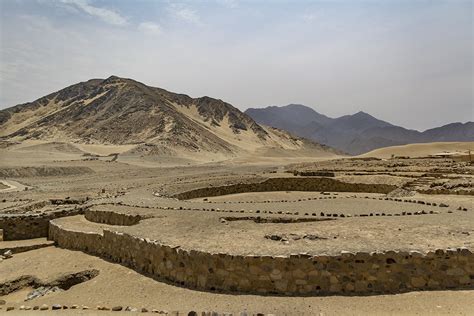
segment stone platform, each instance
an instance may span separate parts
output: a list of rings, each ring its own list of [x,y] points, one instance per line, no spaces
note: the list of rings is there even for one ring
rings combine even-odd
[[[458,211],[452,206],[445,207],[433,202],[396,199],[388,200],[378,195],[361,196],[339,195],[333,197],[321,196],[276,202],[258,203],[229,203],[233,201],[180,201],[156,198],[154,203],[143,203],[139,205],[97,205],[90,208],[82,215],[53,219],[50,224],[49,237],[61,247],[83,251],[118,262],[148,275],[187,287],[210,291],[290,295],[329,295],[333,294],[356,295],[405,292],[414,290],[469,289],[474,287],[474,257],[472,253],[473,237],[470,233],[471,212]],[[341,203],[329,213],[327,206]],[[288,237],[283,240],[271,237],[275,235]],[[450,225],[439,225],[448,219]],[[294,211],[300,208],[307,211]]]

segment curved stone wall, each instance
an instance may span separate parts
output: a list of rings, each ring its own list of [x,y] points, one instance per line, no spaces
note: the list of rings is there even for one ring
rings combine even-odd
[[[109,211],[98,210],[94,210],[88,209],[84,214],[86,219],[92,222],[105,224],[112,225],[129,226],[137,224],[140,220],[144,218],[143,216],[130,214],[126,214]]]
[[[397,186],[382,184],[345,183],[334,179],[321,177],[322,178],[271,178],[259,183],[244,183],[215,187],[209,187],[197,189],[177,194],[173,197],[180,199],[189,199],[240,193],[253,192],[284,191],[320,191],[343,192],[356,192],[379,193],[388,193],[397,188]]]
[[[386,293],[398,293],[416,290],[474,289],[474,256],[470,250],[462,248],[423,253],[414,251],[408,252],[388,251],[384,253],[342,253],[337,256],[312,256],[304,254],[285,256],[244,256],[221,253],[210,253],[163,245],[156,241],[132,236],[127,234],[106,230],[101,234],[69,230],[52,220],[48,237],[53,240],[61,247],[88,252],[123,264],[140,272],[181,285],[197,289],[266,294],[295,295],[362,295]]]

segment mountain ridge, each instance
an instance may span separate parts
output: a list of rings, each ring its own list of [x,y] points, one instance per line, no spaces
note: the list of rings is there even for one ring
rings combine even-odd
[[[332,118],[318,112],[312,108],[302,105],[295,106],[291,104],[283,107],[271,106],[264,108],[250,108],[243,112],[254,118],[256,122],[267,125],[286,129],[295,134],[335,148],[354,155],[361,154],[382,147],[415,143],[449,141],[474,141],[474,122],[463,123],[457,122],[426,130],[422,132],[398,126],[382,120],[362,111],[349,115]],[[302,115],[306,116],[304,120],[298,120]]]
[[[233,157],[243,153],[254,152],[260,148],[277,148],[285,150],[313,150],[315,154],[335,154],[332,149],[275,129],[259,125],[251,117],[224,101],[206,96],[194,98],[184,94],[174,93],[161,88],[151,87],[132,79],[111,76],[105,79],[93,79],[75,84],[30,102],[11,107],[0,111],[0,140],[56,140],[89,144],[137,145],[133,152],[143,155],[177,155],[184,154],[191,156],[207,153],[224,157]]]

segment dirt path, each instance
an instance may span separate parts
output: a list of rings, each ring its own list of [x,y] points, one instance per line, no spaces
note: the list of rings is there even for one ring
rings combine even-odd
[[[24,191],[27,186],[24,185],[16,181],[12,180],[0,180],[0,183],[4,185],[2,186],[0,186],[0,193],[23,191]]]

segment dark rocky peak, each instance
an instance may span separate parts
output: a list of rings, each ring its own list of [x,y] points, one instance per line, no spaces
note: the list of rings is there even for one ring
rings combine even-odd
[[[129,81],[132,79],[127,79],[123,78],[113,75],[111,75],[111,76],[107,78],[102,81],[103,84],[108,84],[124,82]]]

